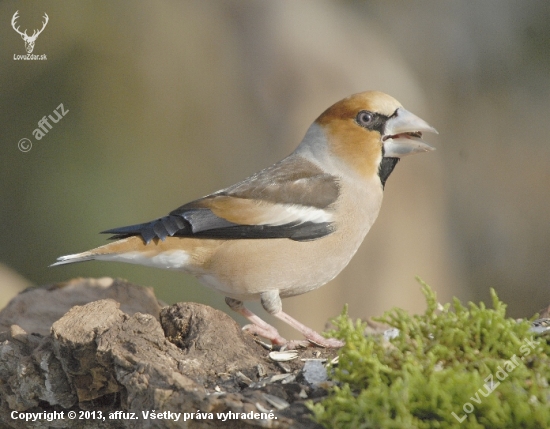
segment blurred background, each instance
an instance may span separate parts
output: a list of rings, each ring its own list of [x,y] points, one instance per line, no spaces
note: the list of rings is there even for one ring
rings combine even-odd
[[[488,301],[491,286],[508,305],[511,317],[529,316],[550,302],[550,72],[550,7],[542,1],[486,0],[482,2],[426,1],[302,1],[216,0],[138,2],[78,1],[5,1],[0,3],[0,140],[0,298],[3,306],[20,288],[67,280],[74,277],[121,277],[154,289],[164,302],[197,301],[226,310],[223,298],[186,274],[117,263],[95,262],[47,268],[58,256],[83,251],[107,242],[98,231],[158,218],[184,203],[227,186],[284,157],[295,148],[314,119],[331,104],[353,93],[375,88],[388,93],[439,130],[439,136],[426,136],[438,151],[402,160],[388,181],[381,214],[355,258],[341,275],[320,290],[284,301],[285,311],[318,330],[348,302],[352,317],[374,316],[396,306],[415,312],[424,311],[424,300],[414,276],[420,276],[437,291],[439,300]],[[48,56],[46,61],[16,61],[13,56],[25,54],[25,44],[9,23],[18,9],[20,30],[40,29],[45,11],[50,21],[37,39],[33,54]],[[67,114],[39,141],[32,135],[42,117],[52,114],[62,102]],[[32,149],[24,153],[17,148],[21,138],[29,138]],[[298,336],[281,326],[283,335]]]

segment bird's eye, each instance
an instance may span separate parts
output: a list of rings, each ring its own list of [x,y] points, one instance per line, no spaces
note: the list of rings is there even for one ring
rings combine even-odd
[[[374,119],[374,115],[372,112],[366,111],[362,111],[358,113],[356,120],[358,124],[362,126],[366,126],[370,125],[373,121]]]

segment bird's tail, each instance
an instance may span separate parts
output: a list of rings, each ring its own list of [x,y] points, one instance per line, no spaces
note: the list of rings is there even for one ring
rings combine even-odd
[[[202,243],[200,239],[192,239],[181,237],[167,237],[164,241],[157,238],[152,239],[148,244],[140,236],[130,236],[82,253],[63,256],[50,266],[56,266],[65,264],[95,260],[120,262],[143,265],[167,269],[186,270],[192,269],[193,261],[191,255],[193,250],[199,243],[204,247],[206,243]]]
[[[97,259],[108,260],[115,257],[120,254],[129,252],[142,250],[144,246],[143,240],[139,237],[130,237],[120,240],[80,253],[62,256],[58,258],[56,262],[50,265],[50,267],[73,263],[88,261]]]
[[[90,251],[76,254],[62,256],[56,259],[58,261],[50,265],[50,267],[67,264],[87,261],[95,259],[95,255]]]

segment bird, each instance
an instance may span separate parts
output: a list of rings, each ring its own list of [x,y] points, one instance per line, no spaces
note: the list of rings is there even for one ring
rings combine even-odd
[[[251,321],[243,330],[271,341],[271,346],[284,349],[312,346],[335,348],[343,346],[343,342],[334,338],[326,338],[283,311],[281,299],[307,293],[329,282],[345,268],[359,247],[379,214],[386,182],[401,157],[435,150],[421,138],[425,132],[438,133],[432,126],[406,109],[394,98],[380,91],[367,91],[354,94],[337,102],[323,112],[307,130],[302,141],[289,156],[233,185],[190,202],[153,221],[106,230],[112,242],[84,252],[60,257],[52,266],[92,260],[121,262],[182,271],[194,276],[203,284],[223,294],[228,307]],[[244,301],[259,301],[267,312],[299,331],[306,339],[287,341],[276,329],[247,308]]]

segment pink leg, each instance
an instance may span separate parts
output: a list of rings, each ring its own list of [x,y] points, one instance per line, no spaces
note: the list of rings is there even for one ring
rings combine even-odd
[[[272,344],[279,345],[287,344],[287,340],[280,336],[276,328],[270,325],[245,307],[242,302],[228,298],[226,298],[226,301],[230,307],[232,309],[248,319],[253,325],[246,325],[243,329],[250,333],[259,335],[270,340]]]
[[[344,342],[334,338],[325,338],[315,331],[293,318],[289,315],[281,310],[281,311],[274,313],[273,315],[286,323],[303,334],[306,339],[312,343],[326,348],[338,348],[343,346]]]
[[[307,341],[298,341],[294,340],[289,342],[281,336],[275,328],[264,321],[245,307],[242,301],[226,297],[226,302],[230,308],[237,312],[253,323],[242,328],[252,334],[256,334],[268,339],[275,345],[286,345],[286,349],[292,349],[298,347],[305,347],[311,343],[322,347],[331,348],[343,347],[344,343],[342,341],[332,338],[327,339],[282,311],[278,294],[270,293],[261,299],[264,308],[276,317],[289,325],[303,334]],[[273,312],[272,306],[277,309]]]

